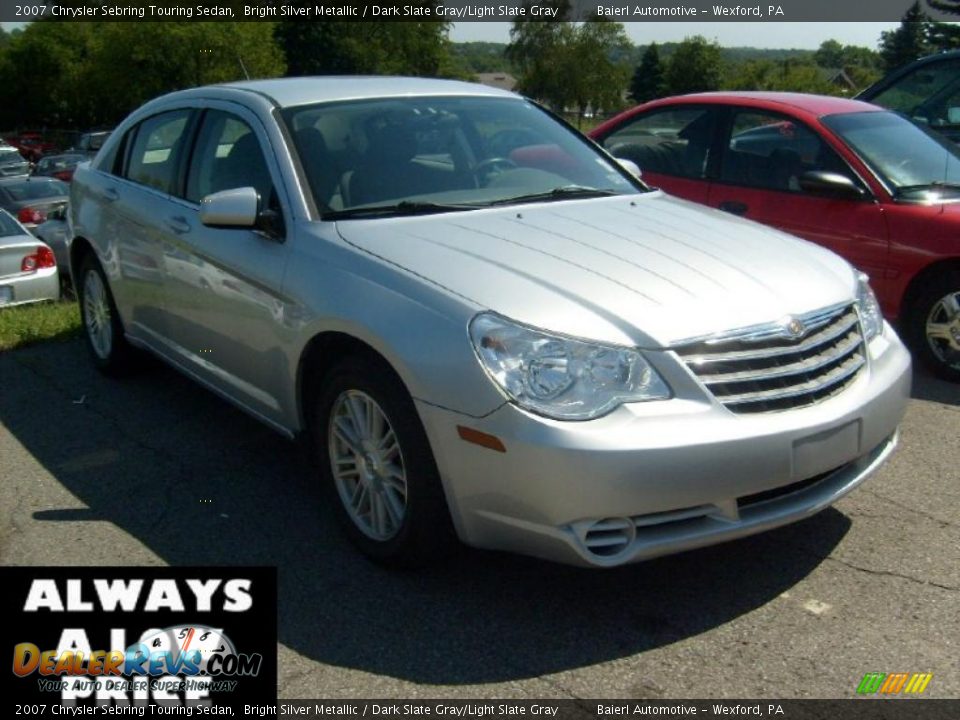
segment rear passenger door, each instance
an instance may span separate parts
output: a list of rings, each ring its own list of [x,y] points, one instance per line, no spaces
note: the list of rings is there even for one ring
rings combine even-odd
[[[644,181],[669,193],[696,202],[707,203],[709,189],[708,171],[715,153],[720,125],[718,108],[714,106],[681,105],[655,109],[630,118],[599,140],[608,152],[615,157],[631,160],[640,167]]]
[[[111,279],[111,285],[127,331],[155,347],[162,342],[169,328],[163,285],[163,248],[170,229],[162,220],[180,181],[194,117],[191,109],[176,109],[148,117],[129,130],[109,170],[97,179],[97,186],[93,191],[95,202],[105,210],[100,215],[106,226],[97,229],[97,236],[106,240],[107,247],[101,249],[101,259]]]
[[[204,197],[223,190],[252,187],[258,191],[261,209],[271,209],[282,219],[285,211],[278,190],[279,172],[259,120],[245,109],[222,102],[199,111],[198,128],[182,189],[165,218],[171,230],[164,247],[165,289],[170,322],[171,358],[216,388],[268,420],[279,420],[281,391],[289,373],[281,347],[285,308],[280,290],[288,254],[284,231],[289,218],[277,220],[275,233],[246,228],[212,228],[200,223],[200,204]]]
[[[716,179],[711,186],[708,201],[711,206],[772,226],[829,248],[875,278],[881,279],[888,248],[886,221],[868,189],[842,158],[816,133],[797,119],[769,111],[741,108],[733,110],[724,133]],[[808,193],[801,189],[799,179],[803,173],[812,170],[824,170],[845,175],[868,192],[861,200],[841,199]]]

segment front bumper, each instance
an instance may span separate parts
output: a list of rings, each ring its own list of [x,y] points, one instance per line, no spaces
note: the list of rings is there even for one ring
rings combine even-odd
[[[60,296],[60,287],[57,267],[51,268],[42,268],[34,272],[8,276],[0,278],[0,307],[4,307],[47,300],[57,300]]]
[[[561,422],[534,416],[509,403],[480,419],[417,402],[438,464],[454,523],[463,541],[474,546],[511,551],[577,565],[609,567],[730,540],[803,519],[829,506],[868,477],[894,449],[910,391],[910,357],[890,328],[871,344],[870,362],[857,380],[842,393],[807,408],[753,415],[735,415],[704,392],[699,400],[683,393],[673,400],[627,405],[602,418],[587,422]],[[496,436],[503,442],[505,453],[462,441],[456,427],[464,426]]]

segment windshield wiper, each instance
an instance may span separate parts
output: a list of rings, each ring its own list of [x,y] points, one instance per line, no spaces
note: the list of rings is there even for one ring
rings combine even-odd
[[[960,183],[943,181],[932,181],[928,183],[911,185],[898,187],[896,191],[898,195],[930,189],[944,189],[960,191]]]
[[[479,205],[467,204],[444,204],[428,202],[410,201],[402,201],[395,204],[371,206],[363,206],[324,213],[321,217],[325,220],[333,220],[358,218],[429,214],[478,209]]]
[[[549,191],[528,194],[492,201],[489,205],[506,205],[533,202],[559,200],[576,198],[606,197],[620,194],[615,191],[576,185],[569,185],[555,188]]]

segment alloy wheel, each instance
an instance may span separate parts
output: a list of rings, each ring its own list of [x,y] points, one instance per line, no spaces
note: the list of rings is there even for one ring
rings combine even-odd
[[[370,395],[358,390],[347,390],[339,395],[332,407],[328,429],[328,446],[331,469],[339,496],[350,519],[367,537],[381,542],[390,540],[400,532],[406,516],[408,491],[406,467],[398,439],[388,418],[380,406]]]

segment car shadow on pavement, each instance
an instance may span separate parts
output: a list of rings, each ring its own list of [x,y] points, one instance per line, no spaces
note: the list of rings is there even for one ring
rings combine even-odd
[[[813,571],[832,551],[851,526],[846,516],[831,508],[803,522],[753,538],[610,571],[577,569],[510,555],[465,549],[443,565],[419,572],[391,572],[362,559],[342,537],[313,482],[300,449],[170,370],[152,362],[146,371],[120,381],[106,380],[91,369],[80,340],[0,354],[5,387],[0,394],[0,422],[59,483],[87,507],[43,508],[22,521],[49,524],[51,542],[76,542],[64,560],[107,565],[158,560],[171,564],[277,565],[279,581],[279,641],[299,654],[322,663],[436,685],[478,684],[534,677],[626,657],[695,636],[769,603]],[[88,520],[110,522],[134,539],[112,544],[82,541]]]
[[[914,366],[911,396],[915,399],[923,400],[948,405],[960,406],[960,383],[954,383],[943,380],[933,375],[915,361]]]

